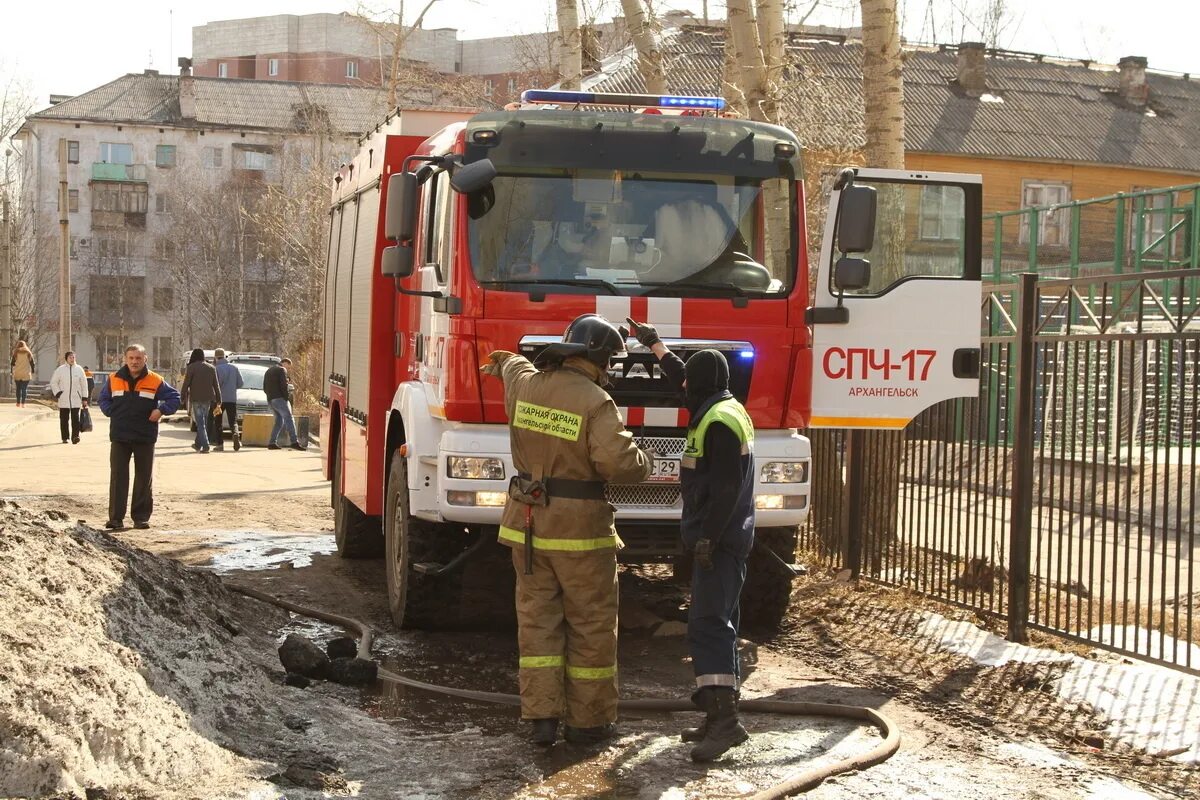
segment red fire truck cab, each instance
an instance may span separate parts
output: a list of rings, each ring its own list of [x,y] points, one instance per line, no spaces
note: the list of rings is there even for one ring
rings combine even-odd
[[[976,393],[979,342],[980,182],[979,177],[847,169],[837,178],[811,304],[800,143],[784,128],[719,116],[720,99],[528,92],[518,109],[481,113],[459,110],[398,110],[362,141],[359,154],[334,179],[326,292],[322,457],[330,482],[338,550],[344,557],[386,553],[389,607],[400,625],[433,625],[448,617],[462,587],[460,565],[493,544],[513,467],[500,383],[478,372],[490,352],[501,348],[533,357],[579,315],[592,312],[618,323],[629,317],[654,324],[670,349],[684,358],[703,348],[721,349],[731,365],[731,388],[755,421],[757,535],[743,598],[744,615],[769,622],[785,612],[794,556],[797,529],[809,512],[810,445],[797,429],[808,427],[901,427],[924,407],[943,399]],[[647,349],[630,339],[627,354],[612,363],[610,392],[639,443],[656,452],[653,475],[643,484],[609,486],[626,561],[678,559],[679,470],[688,414]]]

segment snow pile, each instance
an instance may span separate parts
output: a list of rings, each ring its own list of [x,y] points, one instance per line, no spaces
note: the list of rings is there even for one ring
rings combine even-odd
[[[0,501],[0,583],[4,588],[0,608],[0,732],[0,796],[39,796],[61,793],[85,794],[85,789],[136,790],[146,784],[179,785],[200,782],[218,792],[242,780],[256,765],[213,742],[218,734],[204,714],[195,714],[209,668],[202,660],[207,654],[227,647],[232,634],[207,617],[196,599],[170,587],[167,564],[161,565],[158,574],[138,575],[114,541],[100,533],[24,513]],[[150,685],[158,661],[178,655],[181,670],[157,688]]]
[[[1069,665],[1055,686],[1059,697],[1068,702],[1086,703],[1108,719],[1107,735],[1130,746],[1152,753],[1170,754],[1172,761],[1200,764],[1200,678],[1163,667],[1142,663],[1101,663],[1055,651],[1011,643],[967,622],[950,620],[935,613],[926,613],[916,633],[938,649],[963,655],[984,666],[995,667],[1011,662],[1063,662]],[[1175,643],[1167,636],[1164,651],[1171,652]]]

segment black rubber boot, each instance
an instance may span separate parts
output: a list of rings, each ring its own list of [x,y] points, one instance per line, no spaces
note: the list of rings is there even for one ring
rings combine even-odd
[[[722,687],[706,687],[701,690],[707,713],[705,736],[691,752],[692,761],[705,762],[714,760],[731,748],[748,740],[749,735],[738,719],[738,707],[736,694],[732,688]]]
[[[581,728],[574,727],[569,725],[565,726],[564,737],[569,743],[580,745],[591,745],[600,743],[611,738],[615,733],[615,723],[608,723],[600,726]]]
[[[557,741],[559,720],[556,718],[532,719],[532,729],[529,740],[532,744],[542,747],[549,747],[554,745]]]

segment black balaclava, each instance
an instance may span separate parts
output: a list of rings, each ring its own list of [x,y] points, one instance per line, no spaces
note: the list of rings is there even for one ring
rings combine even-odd
[[[729,397],[729,366],[725,357],[719,350],[705,349],[694,354],[685,362],[686,384],[686,405],[691,415],[690,426],[699,423],[698,412],[708,401],[716,396]]]
[[[198,348],[192,351],[190,357],[189,364],[194,363],[205,360],[204,351]]]

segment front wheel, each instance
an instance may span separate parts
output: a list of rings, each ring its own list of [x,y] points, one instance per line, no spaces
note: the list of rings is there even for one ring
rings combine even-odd
[[[392,455],[385,497],[384,531],[386,571],[389,608],[396,626],[410,628],[429,628],[446,627],[458,622],[461,596],[461,570],[437,577],[424,574],[414,569],[414,564],[426,562],[432,565],[444,565],[464,550],[467,544],[466,529],[452,525],[431,522],[411,516],[406,460],[398,452]]]
[[[798,527],[771,527],[755,529],[756,544],[747,559],[747,573],[740,600],[741,618],[744,627],[762,631],[775,631],[785,617],[789,606],[793,576],[768,553],[762,550],[767,547],[788,564],[794,564],[798,533]]]

